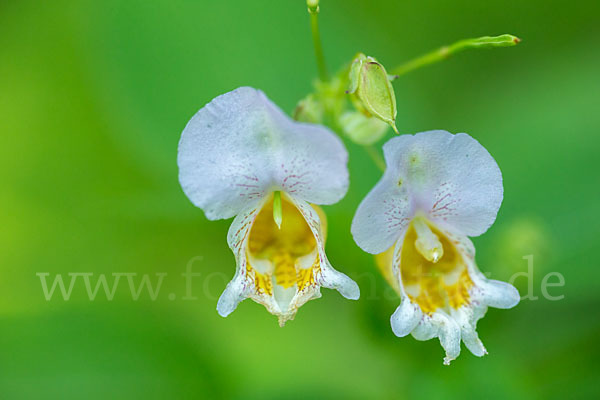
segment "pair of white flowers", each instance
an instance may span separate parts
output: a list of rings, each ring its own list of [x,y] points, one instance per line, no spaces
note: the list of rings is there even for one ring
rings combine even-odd
[[[321,296],[320,287],[335,289],[348,299],[359,299],[360,291],[355,282],[332,267],[325,253],[326,216],[318,205],[334,204],[344,197],[348,188],[347,151],[339,138],[324,126],[292,121],[259,90],[242,87],[214,99],[194,116],[183,131],[178,152],[179,178],[185,194],[212,220],[234,217],[227,239],[237,263],[235,275],[218,301],[217,310],[224,317],[230,314],[243,299],[250,298],[265,306],[270,313],[278,316],[280,325],[293,318],[301,304]],[[401,303],[391,318],[392,331],[400,338],[411,333],[418,341],[438,337],[446,353],[445,364],[459,356],[461,340],[474,355],[481,356],[487,353],[476,333],[476,324],[489,307],[510,308],[519,302],[519,294],[511,285],[485,278],[475,264],[473,243],[467,237],[483,234],[494,222],[503,197],[502,177],[496,162],[476,140],[464,133],[454,135],[444,131],[431,131],[392,138],[383,146],[387,168],[379,182],[361,203],[352,222],[352,235],[363,250],[377,255],[377,263],[385,277],[400,295]]]

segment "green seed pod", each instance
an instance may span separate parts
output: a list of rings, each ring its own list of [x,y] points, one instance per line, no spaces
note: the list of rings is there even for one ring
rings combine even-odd
[[[348,93],[352,95],[352,99],[355,107],[366,115],[375,117],[387,123],[398,133],[395,125],[395,121],[397,112],[395,94],[390,80],[384,66],[375,59],[359,53],[355,58],[351,66],[349,75],[350,85]]]

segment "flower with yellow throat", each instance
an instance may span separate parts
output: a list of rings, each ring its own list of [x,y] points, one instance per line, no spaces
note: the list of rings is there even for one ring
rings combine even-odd
[[[418,341],[438,337],[446,353],[444,363],[448,364],[459,355],[461,340],[476,357],[487,353],[476,331],[476,323],[485,313],[488,307],[511,308],[519,302],[519,294],[514,287],[506,283],[485,278],[475,263],[475,249],[468,237],[481,235],[493,224],[503,198],[502,175],[494,159],[476,140],[464,133],[454,135],[445,131],[431,131],[392,138],[383,146],[387,169],[381,179],[359,206],[352,224],[352,234],[358,245],[364,250],[377,255],[376,260],[383,274],[401,297],[401,303],[391,318],[392,331],[400,338],[411,333]]]
[[[325,253],[326,218],[319,205],[337,203],[345,194],[348,187],[347,152],[342,143],[332,132],[323,126],[292,121],[260,91],[249,87],[242,87],[214,99],[194,116],[183,131],[178,150],[179,180],[185,193],[195,205],[203,209],[207,218],[213,220],[235,217],[228,232],[227,241],[235,256],[237,268],[235,274],[218,301],[217,310],[224,317],[230,314],[243,299],[250,298],[266,307],[268,311],[277,316],[281,325],[294,317],[299,307],[309,300],[320,297],[320,287],[337,289],[345,298],[355,299],[359,298],[359,289],[355,282],[332,267]]]

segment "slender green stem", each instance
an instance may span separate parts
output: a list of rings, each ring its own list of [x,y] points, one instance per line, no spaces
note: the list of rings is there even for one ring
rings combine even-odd
[[[385,161],[379,152],[374,146],[370,145],[368,146],[363,146],[367,153],[375,164],[382,172],[385,171],[386,167]]]
[[[314,9],[309,9],[311,25],[312,37],[314,48],[317,66],[318,67],[319,79],[324,82],[328,81],[329,77],[326,65],[320,37],[318,18],[319,9],[318,6]]]
[[[513,46],[519,43],[520,39],[512,35],[507,34],[499,36],[491,37],[487,36],[478,38],[461,40],[450,45],[443,47],[400,65],[393,69],[388,73],[397,77],[419,68],[441,61],[452,55],[464,50],[474,48],[483,48],[502,47]]]

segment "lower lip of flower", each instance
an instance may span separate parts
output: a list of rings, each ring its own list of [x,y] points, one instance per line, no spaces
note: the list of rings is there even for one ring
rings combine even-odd
[[[250,232],[248,242],[248,253],[247,274],[254,270],[255,289],[260,293],[277,296],[278,291],[272,289],[276,286],[284,290],[295,288],[298,292],[310,284],[314,284],[313,268],[319,268],[319,259],[316,249],[316,242],[313,234],[303,216],[291,202],[284,195],[279,198],[280,216],[279,222],[273,219],[273,207],[276,199],[268,200],[256,218]]]
[[[473,285],[465,260],[451,240],[447,236],[428,221],[417,216],[410,225],[405,235],[400,256],[400,272],[403,288],[410,299],[419,306],[424,313],[430,314],[440,309],[449,312],[450,308],[457,309],[464,305],[469,304],[470,299],[469,290]]]

